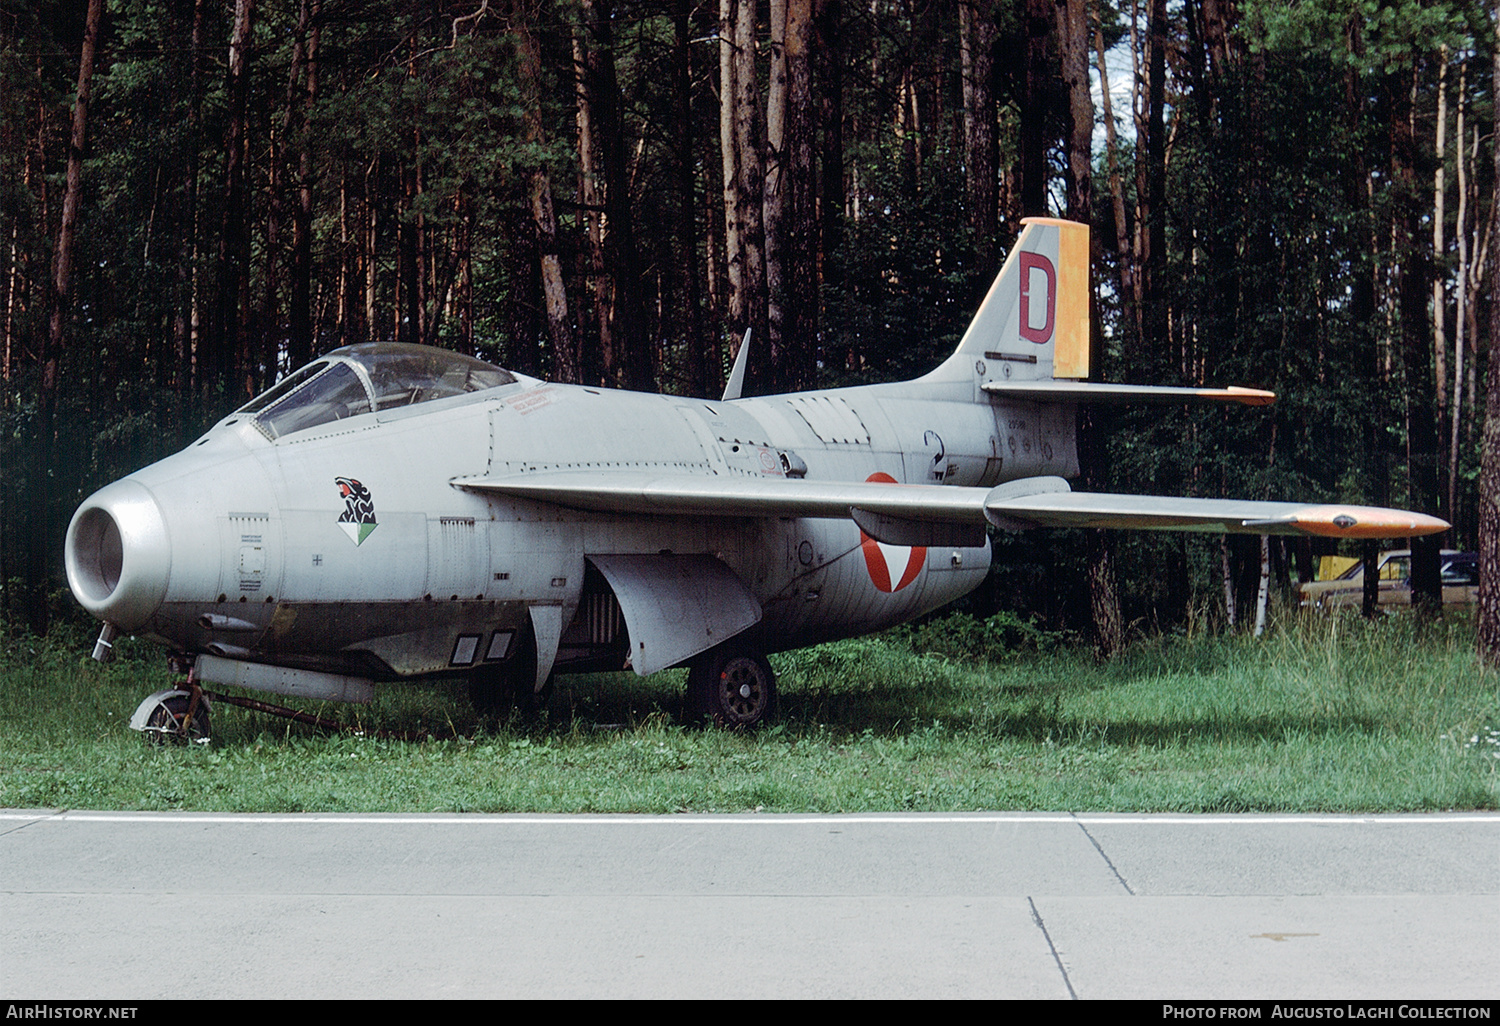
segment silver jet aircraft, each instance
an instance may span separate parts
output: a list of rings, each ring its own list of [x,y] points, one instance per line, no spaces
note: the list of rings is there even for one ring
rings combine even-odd
[[[103,658],[117,632],[145,633],[166,643],[188,683],[143,702],[134,726],[175,732],[205,718],[199,681],[325,700],[369,701],[375,686],[463,674],[481,711],[540,689],[553,673],[629,668],[641,675],[687,665],[690,711],[726,726],[754,726],[775,710],[775,680],[765,654],[887,628],[951,602],[982,582],[991,560],[986,531],[1041,526],[1131,528],[1366,538],[1405,537],[1445,530],[1444,521],[1416,513],[1367,507],[1071,492],[1065,478],[1078,475],[1074,419],[1079,402],[1272,402],[1270,392],[1088,383],[1088,227],[1068,221],[1031,218],[954,354],[916,381],[740,399],[746,347],[742,346],[723,401],[547,383],[444,350],[393,344],[353,345],[317,359],[217,424],[187,449],[99,490],[79,507],[66,534],[66,572],[76,599],[105,624],[94,654]]]

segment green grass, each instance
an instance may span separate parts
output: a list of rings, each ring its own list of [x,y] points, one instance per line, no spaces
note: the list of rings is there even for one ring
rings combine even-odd
[[[486,729],[477,723],[460,686],[386,687],[371,707],[325,707],[318,711],[367,728],[430,732],[435,739],[417,742],[335,734],[223,705],[215,707],[212,745],[149,747],[124,726],[141,696],[171,682],[162,659],[146,646],[121,643],[122,659],[108,668],[90,661],[85,637],[7,640],[0,655],[0,807],[262,811],[819,811],[1043,809],[1086,811],[1390,811],[1500,808],[1500,675],[1482,672],[1474,656],[1472,621],[1453,615],[1423,632],[1404,616],[1369,624],[1351,616],[1289,620],[1261,639],[1205,633],[1142,640],[1107,666],[1053,637],[959,620],[772,657],[782,687],[781,723],[755,733],[731,734],[681,724],[680,671],[644,681],[627,674],[562,679],[543,718]],[[1008,653],[995,639],[1003,635],[1027,650]]]

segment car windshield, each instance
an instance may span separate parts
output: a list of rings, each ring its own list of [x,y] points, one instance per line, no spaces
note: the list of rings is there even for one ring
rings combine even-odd
[[[1446,585],[1478,585],[1478,560],[1464,559],[1454,561],[1443,567],[1441,574],[1442,583]]]
[[[501,386],[517,380],[506,370],[464,355],[428,347],[391,343],[379,343],[345,347],[299,370],[238,411],[256,414],[254,424],[271,439],[372,411],[387,410]]]
[[[1409,568],[1410,556],[1404,553],[1387,557],[1379,566],[1378,580],[1398,580],[1409,576]],[[1339,575],[1338,580],[1354,580],[1362,578],[1363,572],[1363,562],[1357,562]]]

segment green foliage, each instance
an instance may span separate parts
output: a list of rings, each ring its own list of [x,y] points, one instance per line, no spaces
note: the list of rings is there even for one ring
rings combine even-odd
[[[1434,2],[1427,0],[1279,0],[1251,0],[1243,5],[1242,35],[1254,48],[1300,55],[1312,55],[1330,60],[1335,66],[1363,73],[1393,73],[1445,45],[1456,49],[1486,30],[1489,16],[1482,6],[1471,2]]]
[[[964,187],[957,155],[944,149],[936,153],[926,171],[930,185],[914,191],[900,141],[891,140],[856,151],[861,173],[860,216],[846,225],[843,246],[834,254],[840,286],[824,295],[826,329],[823,344],[825,369],[834,385],[910,379],[930,370],[954,349],[973,311],[968,301],[975,288],[969,265],[972,242],[963,226],[961,202]]]
[[[1024,653],[1052,653],[1071,640],[1068,632],[1046,630],[1038,626],[1034,618],[1026,619],[1011,611],[1003,610],[982,620],[966,613],[955,613],[897,629],[895,635],[918,654],[931,653],[954,659],[992,663],[1016,659]]]

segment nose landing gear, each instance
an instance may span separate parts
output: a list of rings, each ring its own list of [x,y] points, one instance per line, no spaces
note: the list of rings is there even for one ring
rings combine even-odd
[[[351,730],[340,723],[291,708],[244,697],[208,691],[201,687],[193,657],[178,654],[169,660],[176,672],[188,671],[188,678],[172,688],[156,692],[143,700],[132,715],[128,726],[141,732],[147,744],[188,743],[207,745],[210,741],[210,715],[212,702],[221,702],[281,717],[332,731]],[[418,741],[428,735],[424,732],[416,733],[373,731],[371,735]]]

